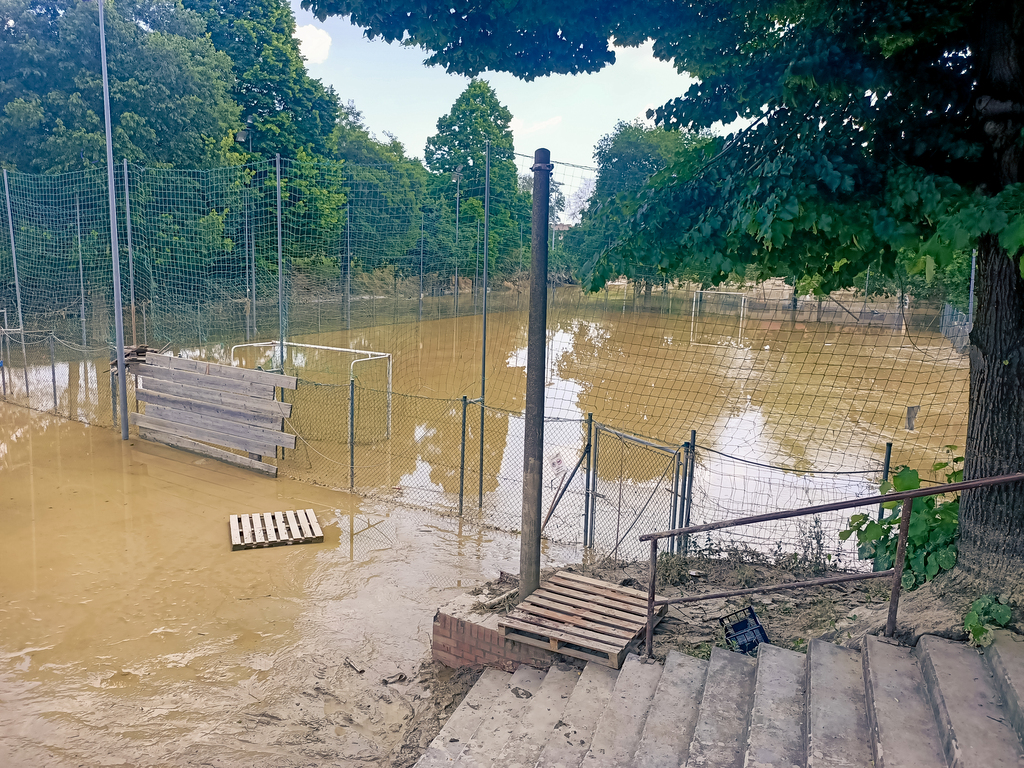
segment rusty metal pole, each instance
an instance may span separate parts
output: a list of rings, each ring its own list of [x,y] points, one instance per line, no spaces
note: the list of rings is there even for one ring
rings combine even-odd
[[[549,149],[537,149],[532,168],[534,175],[532,219],[532,253],[527,354],[524,442],[524,470],[519,589],[518,598],[521,602],[539,587],[540,569],[540,546],[543,481],[543,451],[546,345],[548,225],[551,162]]]
[[[653,653],[654,602],[656,597],[656,583],[657,555],[658,539],[653,539],[650,543],[650,567],[648,591],[646,635],[646,655],[649,659]]]
[[[900,525],[896,558],[893,568],[892,587],[888,615],[885,630],[885,637],[892,637],[895,630],[898,606],[900,596],[905,560],[907,539],[913,503],[912,497],[904,500]]]

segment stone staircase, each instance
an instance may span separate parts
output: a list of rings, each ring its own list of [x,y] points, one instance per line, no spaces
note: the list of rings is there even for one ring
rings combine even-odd
[[[522,665],[513,675],[488,667],[416,765],[511,768],[583,766],[587,768],[934,768],[997,768],[1024,765],[1024,715],[1020,695],[1024,690],[1024,638],[1000,630],[995,643],[982,654],[966,645],[926,635],[914,650],[874,637],[866,637],[863,653],[813,640],[806,655],[762,644],[756,659],[715,648],[708,662],[670,651],[665,663],[646,663],[631,653],[618,671],[589,662],[584,669],[560,663],[546,672]]]

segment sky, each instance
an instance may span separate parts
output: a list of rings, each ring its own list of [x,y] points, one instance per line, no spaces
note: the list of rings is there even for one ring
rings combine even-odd
[[[683,94],[691,81],[668,64],[654,58],[649,44],[638,49],[618,49],[615,64],[590,75],[556,75],[525,82],[503,73],[487,73],[482,76],[514,115],[512,127],[517,152],[531,156],[538,147],[550,149],[553,161],[593,167],[593,146],[619,122],[642,118],[648,110]],[[383,140],[385,132],[393,134],[405,147],[408,155],[422,158],[426,139],[435,133],[437,119],[447,113],[470,79],[446,73],[442,67],[423,66],[427,53],[419,49],[369,40],[345,18],[331,17],[322,22],[293,2],[297,23],[297,36],[310,75],[333,87],[343,102],[353,101],[371,132]]]

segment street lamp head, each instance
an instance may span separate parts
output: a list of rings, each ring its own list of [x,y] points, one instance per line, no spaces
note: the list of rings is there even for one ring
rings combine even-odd
[[[248,139],[251,132],[247,129],[243,129],[236,132],[234,137],[236,142],[244,144]]]

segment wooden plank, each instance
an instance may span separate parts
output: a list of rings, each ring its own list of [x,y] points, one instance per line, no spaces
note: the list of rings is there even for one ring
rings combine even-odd
[[[565,624],[593,630],[615,636],[623,639],[630,640],[634,638],[642,631],[643,627],[633,630],[589,621],[581,617],[543,608],[527,602],[524,602],[517,606],[517,610],[545,618],[555,620]]]
[[[145,415],[184,425],[196,427],[210,431],[242,438],[263,440],[267,445],[279,445],[286,448],[294,448],[296,444],[296,436],[255,426],[224,420],[154,404],[146,404]]]
[[[277,527],[279,538],[283,543],[290,543],[292,539],[290,532],[289,532],[284,519],[283,512],[277,511],[274,516]]]
[[[560,595],[547,596],[538,594],[539,590],[528,597],[526,601],[554,610],[577,609],[581,612],[574,612],[574,615],[578,615],[589,620],[621,626],[626,629],[633,627],[641,628],[646,626],[646,617],[639,619],[635,615],[618,612],[606,609],[600,614],[595,613],[592,606],[588,602],[565,597]]]
[[[144,414],[130,413],[129,420],[131,424],[135,424],[142,428],[150,428],[196,441],[211,443],[215,445],[242,450],[263,455],[274,455],[277,447],[258,439],[251,439],[227,434],[194,426],[180,424],[176,422],[152,417]],[[251,461],[246,457],[239,457]]]
[[[288,510],[284,512],[289,527],[290,535],[293,540],[300,540],[305,537],[298,525],[293,510]]]
[[[208,403],[158,392],[150,389],[139,388],[136,392],[136,399],[140,402],[185,411],[199,415],[240,423],[280,432],[283,428],[283,416],[251,412],[245,408],[234,408],[212,403]]]
[[[250,516],[244,513],[241,517],[243,541],[245,545],[250,546],[252,545],[253,541]]]
[[[555,629],[544,631],[538,631],[540,628],[528,623],[506,617],[498,622],[499,627],[508,627],[523,632],[527,632],[546,636],[551,639],[575,645],[580,645],[592,650],[603,652],[609,654],[616,654],[621,650],[621,646],[615,646],[600,642],[587,640]]]
[[[565,648],[558,648],[557,652],[572,657],[595,662],[618,670],[621,665],[625,652],[613,656],[598,652],[590,652],[585,649]],[[520,634],[514,630],[508,630],[503,633],[504,638],[512,641],[543,648],[547,650],[552,650],[550,643],[546,641],[541,641],[524,634]]]
[[[279,541],[272,516],[270,513],[263,513],[264,525],[268,541],[271,545],[275,544]]]
[[[259,413],[276,415],[286,418],[290,417],[292,409],[291,404],[277,401],[249,397],[244,395],[232,394],[210,389],[151,378],[147,383],[144,379],[139,387],[151,391],[191,399],[196,401],[248,410],[253,413]]]
[[[544,585],[552,584],[584,594],[589,594],[604,597],[622,603],[625,609],[641,608],[646,615],[647,603],[646,599],[641,600],[632,596],[616,592],[611,584],[604,587],[583,584],[571,580],[560,578],[556,575],[547,580]]]
[[[230,515],[229,520],[229,526],[232,546],[232,550],[237,550],[242,548],[242,543],[240,531],[239,515]]]
[[[547,630],[557,631],[567,636],[580,637],[578,644],[586,646],[593,642],[620,649],[629,643],[633,638],[622,638],[598,632],[591,631],[557,621],[529,615],[515,611],[507,615],[506,619],[511,619],[524,624],[537,626],[536,634],[545,634]],[[502,619],[498,622],[500,626],[506,620]]]
[[[317,542],[322,542],[324,537],[323,532],[319,525],[314,513],[313,509],[306,509],[304,512],[313,535]]]
[[[608,582],[582,576],[573,572],[563,571],[556,574],[558,576],[594,586],[605,587],[611,586],[617,591],[623,592],[634,597],[640,597],[646,606],[647,600],[647,593],[642,591],[617,585],[612,585]],[[664,599],[660,597],[656,599]]]
[[[260,514],[256,513],[251,515],[252,522],[255,536],[255,543],[258,545],[264,545],[266,540],[264,535],[262,518]]]
[[[153,428],[140,426],[139,433],[141,439],[148,440],[213,458],[245,468],[257,471],[273,477],[277,476],[279,470],[276,466],[237,455],[178,435]]]
[[[232,379],[180,370],[169,369],[154,365],[141,363],[134,372],[145,381],[155,380],[181,384],[233,394],[270,400],[274,399],[275,391],[274,387],[270,385],[240,381]]]
[[[146,358],[146,363],[172,369],[190,371],[248,382],[257,383],[293,390],[297,389],[297,378],[289,376],[228,365],[164,355],[148,354]]]
[[[582,594],[578,590],[569,589],[547,582],[538,590],[549,596],[559,595],[580,600],[584,600],[595,609],[600,608],[612,610],[633,615],[646,621],[646,607],[633,606],[596,595]]]

